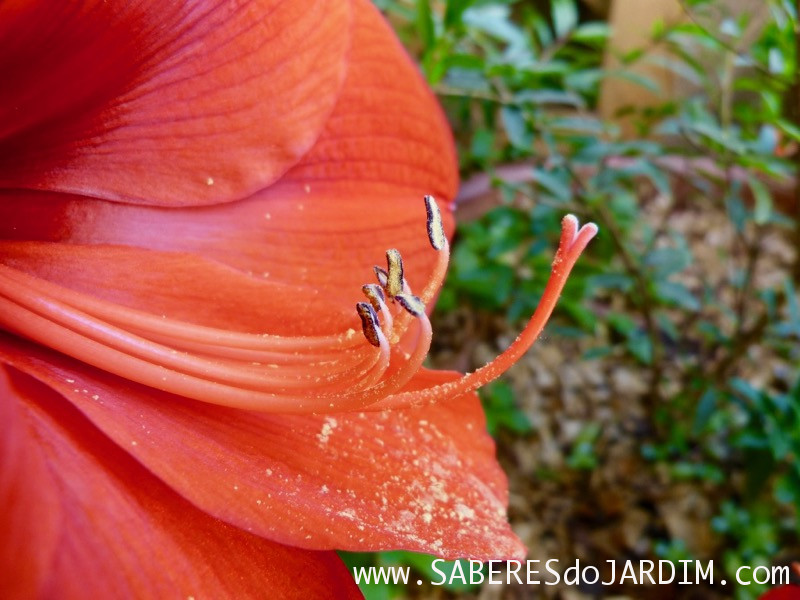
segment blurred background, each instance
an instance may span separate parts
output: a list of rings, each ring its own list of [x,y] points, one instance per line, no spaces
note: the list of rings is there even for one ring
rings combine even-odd
[[[368,598],[560,598],[566,600],[597,598],[756,598],[768,585],[733,586],[733,575],[740,565],[782,566],[800,558],[797,509],[800,504],[800,186],[800,92],[797,0],[376,0],[444,106],[457,140],[462,179],[451,268],[434,315],[433,367],[472,371],[508,346],[533,311],[547,279],[562,216],[568,211],[599,224],[601,232],[580,260],[544,336],[506,376],[481,392],[500,460],[509,477],[511,525],[530,549],[529,558],[596,565],[605,579],[610,561],[694,559],[715,561],[715,586],[419,586],[371,585],[364,588]],[[409,565],[430,580],[430,557],[402,552],[346,555],[352,565]]]

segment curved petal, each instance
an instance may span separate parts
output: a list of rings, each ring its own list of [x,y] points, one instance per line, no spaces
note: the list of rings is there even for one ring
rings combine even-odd
[[[359,327],[353,304],[361,298],[360,286],[373,278],[371,266],[382,261],[386,247],[396,247],[405,255],[407,277],[414,290],[426,283],[440,261],[427,240],[422,194],[433,191],[444,194],[444,202],[455,192],[456,173],[453,150],[444,119],[417,72],[373,6],[360,3],[348,76],[336,107],[318,141],[302,162],[278,183],[244,201],[215,206],[180,209],[101,202],[75,196],[37,192],[7,192],[0,203],[0,236],[7,240],[24,240],[0,244],[0,261],[26,272],[94,296],[152,314],[197,324],[254,333],[322,335],[354,331]],[[452,215],[445,210],[445,227],[452,230]]]
[[[239,199],[274,182],[313,145],[332,109],[345,72],[350,14],[348,3],[322,0],[232,2],[227,0],[170,2],[141,1],[122,5],[95,0],[54,5],[46,0],[11,0],[0,5],[0,145],[0,187],[52,190],[145,204],[187,206]]]
[[[447,557],[518,558],[525,555],[525,549],[510,530],[504,513],[507,500],[506,480],[494,458],[494,444],[486,432],[483,413],[474,393],[455,400],[415,409],[316,416],[271,415],[203,405],[146,388],[7,338],[0,348],[1,358],[49,385],[69,399],[104,432],[195,505],[224,520],[280,542],[307,548],[362,550],[400,548],[428,552]],[[412,382],[412,388],[451,380],[453,373],[420,372]]]
[[[62,517],[58,521],[58,552],[51,554],[47,571],[39,572],[40,597],[79,598],[190,598],[195,597],[228,598],[261,597],[267,589],[276,598],[352,598],[361,597],[347,570],[335,554],[310,552],[273,543],[209,517],[172,492],[105,437],[55,391],[14,369],[1,369],[7,376],[3,397],[4,415],[14,420],[3,423],[25,436],[26,450],[41,454],[53,488],[57,489]],[[18,540],[5,535],[1,544],[7,548]],[[2,563],[2,568],[20,566],[18,560]],[[36,513],[35,518],[51,518],[50,513]],[[10,518],[4,510],[1,519]]]
[[[385,248],[398,247],[410,263],[409,282],[424,281],[436,261],[425,237],[422,195],[433,194],[442,200],[442,209],[455,194],[457,172],[450,134],[439,107],[377,11],[366,2],[358,2],[346,83],[318,141],[301,162],[276,184],[246,200],[228,205],[185,209],[133,206],[102,202],[77,196],[11,191],[0,196],[0,239],[63,242],[65,270],[81,271],[81,256],[70,257],[71,245],[120,245],[151,250],[188,252],[221,262],[239,270],[279,281],[303,282],[336,294],[336,288],[361,285],[374,263],[382,261]],[[452,231],[452,212],[444,209],[445,229]],[[131,293],[147,297],[154,291],[134,288]],[[143,261],[153,260],[133,249],[129,250]],[[113,263],[104,269],[113,272]]]
[[[0,530],[3,534],[0,544],[0,597],[21,599],[43,597],[42,584],[52,563],[59,540],[60,526],[63,517],[56,483],[50,473],[42,450],[30,441],[29,433],[21,420],[20,410],[16,403],[16,397],[5,369],[0,365],[0,507]]]
[[[280,334],[332,332],[343,326],[356,326],[359,321],[353,308],[357,299],[364,298],[358,285],[342,291],[332,285],[322,298],[319,289],[288,282],[259,273],[246,273],[189,253],[138,251],[119,246],[71,245],[66,252],[64,245],[32,242],[0,242],[0,263],[50,282],[114,303],[172,319],[235,331]],[[364,267],[364,279],[370,274],[370,268]],[[304,310],[298,310],[298,303],[302,303]]]

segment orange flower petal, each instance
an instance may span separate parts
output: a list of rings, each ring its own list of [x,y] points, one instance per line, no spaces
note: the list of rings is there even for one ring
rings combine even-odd
[[[361,285],[373,280],[372,265],[382,261],[386,247],[398,248],[405,256],[407,280],[418,291],[430,278],[438,258],[427,239],[422,194],[432,191],[453,196],[456,165],[444,118],[414,68],[374,8],[365,3],[357,13],[350,67],[339,101],[316,145],[283,180],[246,200],[216,206],[177,208],[128,205],[54,193],[10,191],[0,202],[0,237],[7,239],[0,248],[0,261],[24,272],[96,297],[169,319],[253,334],[317,335],[358,331],[359,323],[353,306],[362,298]],[[189,394],[184,387],[160,386],[129,361],[97,348],[78,354],[76,340],[14,327],[26,316],[8,317],[3,326],[96,365],[146,384],[208,400],[206,392]],[[356,365],[373,359],[357,348]],[[452,214],[444,210],[445,227],[452,231]],[[31,294],[27,302],[41,301],[41,295]],[[378,363],[386,364],[385,353]]]
[[[79,193],[99,198],[146,204],[187,206],[239,199],[271,184],[304,155],[316,140],[333,107],[344,76],[349,42],[350,8],[347,2],[316,0],[233,2],[139,2],[123,6],[98,0],[54,6],[46,0],[11,0],[0,5],[0,76],[4,82],[0,94],[0,186]]]
[[[23,443],[13,457],[38,456],[47,473],[44,492],[57,491],[61,516],[55,527],[59,542],[57,552],[40,554],[48,559],[47,569],[37,569],[38,597],[81,598],[167,598],[237,598],[260,597],[268,590],[271,596],[283,598],[354,598],[361,597],[347,570],[334,553],[305,551],[273,543],[214,519],[192,507],[101,434],[57,392],[14,369],[0,369],[0,393],[4,427],[20,432]],[[8,536],[22,533],[9,528],[19,516],[28,524],[35,518],[40,526],[26,529],[19,547],[27,549],[33,540],[29,537],[43,527],[37,503],[26,506],[28,513],[2,511],[5,552],[20,539]],[[0,596],[17,598],[17,580],[31,570],[23,555],[0,563]],[[38,473],[17,473],[16,484]],[[44,515],[47,530],[54,529],[48,513]]]
[[[108,203],[73,195],[11,191],[0,196],[0,239],[60,243],[47,251],[22,245],[0,251],[3,261],[13,253],[20,268],[77,289],[158,314],[200,322],[218,295],[237,296],[236,310],[225,309],[236,322],[239,313],[263,313],[262,304],[268,302],[275,319],[258,322],[257,331],[287,328],[286,312],[294,312],[293,326],[310,334],[343,327],[340,315],[347,314],[347,327],[355,323],[353,305],[361,296],[360,285],[373,280],[371,266],[382,261],[385,248],[396,247],[403,253],[411,286],[419,289],[429,277],[437,257],[425,236],[425,213],[421,198],[426,192],[452,199],[457,182],[454,152],[443,116],[415,69],[373,6],[360,2],[356,15],[348,73],[337,104],[316,144],[301,162],[276,184],[243,201],[223,205],[180,209]],[[226,265],[247,274],[249,286],[223,279],[209,285],[209,263],[147,253],[141,249],[194,254]],[[173,276],[190,285],[181,297],[170,291],[165,299],[162,281],[155,287],[143,268],[164,273],[163,280]],[[308,287],[302,298],[287,293],[254,294],[260,280],[264,289],[284,285]],[[453,231],[452,211],[443,210],[445,229]],[[109,250],[106,245],[124,246]],[[298,303],[305,309],[298,315]]]
[[[2,359],[39,379],[74,403],[91,421],[179,493],[206,512],[245,529],[283,543],[307,548],[365,550],[400,548],[434,553],[446,557],[521,558],[526,551],[508,527],[505,512],[507,497],[506,479],[494,458],[494,444],[486,432],[483,412],[475,394],[469,394],[452,401],[415,409],[316,416],[274,415],[203,405],[134,384],[33,347],[22,348],[20,342],[5,341],[0,348]],[[411,385],[417,387],[451,380],[456,374],[429,372],[418,373]]]
[[[0,507],[0,529],[3,533],[0,545],[0,598],[43,598],[42,583],[54,558],[59,541],[60,525],[63,517],[56,483],[50,472],[42,449],[31,443],[27,429],[21,422],[21,415],[5,369],[0,364]]]

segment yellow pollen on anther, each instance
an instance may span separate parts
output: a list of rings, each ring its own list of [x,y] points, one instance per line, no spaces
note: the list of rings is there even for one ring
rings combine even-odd
[[[430,243],[435,250],[441,250],[447,243],[447,239],[445,234],[440,210],[433,196],[427,194],[424,199],[427,217],[427,230]]]
[[[362,286],[362,291],[369,300],[376,313],[381,310],[381,303],[385,301],[385,298],[382,287],[376,284],[366,284]]]
[[[362,323],[362,329],[365,337],[370,344],[377,347],[380,346],[379,325],[376,313],[370,304],[365,302],[359,302],[356,306],[357,311]]]
[[[406,311],[416,317],[422,316],[425,312],[425,305],[419,297],[411,294],[398,294],[394,297]]]
[[[400,252],[396,249],[390,249],[386,251],[386,255],[388,270],[388,274],[386,286],[386,292],[389,297],[393,298],[402,292],[403,288],[403,264]]]

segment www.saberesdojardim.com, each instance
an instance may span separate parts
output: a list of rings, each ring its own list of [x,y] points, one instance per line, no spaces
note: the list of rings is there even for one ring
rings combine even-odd
[[[725,578],[715,579],[714,561],[681,560],[676,562],[664,560],[618,561],[608,560],[603,572],[596,566],[584,563],[577,559],[573,563],[563,564],[559,559],[518,561],[489,561],[485,563],[473,560],[465,560],[449,563],[441,559],[434,559],[430,565],[435,577],[429,583],[435,586],[456,584],[521,585],[573,586],[586,585],[662,585],[679,584],[688,585],[704,583],[712,585],[716,582],[726,586],[728,582]],[[734,573],[735,582],[740,585],[762,584],[779,585],[789,583],[790,571],[788,566],[758,566],[740,566]],[[355,567],[353,571],[356,583],[382,583],[409,584],[410,567]],[[418,579],[416,583],[421,586],[423,581]]]

